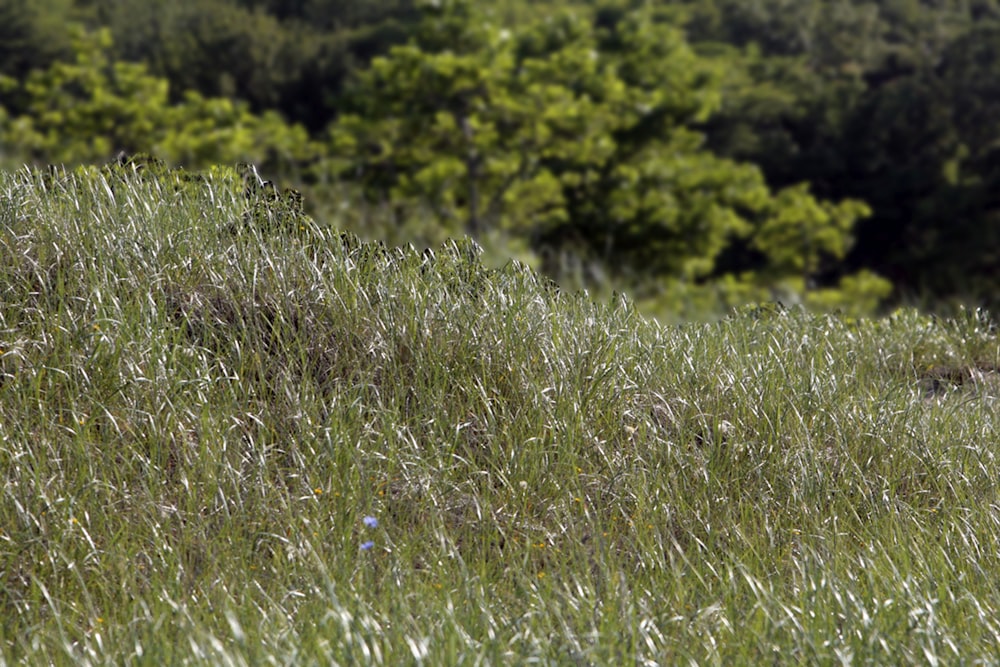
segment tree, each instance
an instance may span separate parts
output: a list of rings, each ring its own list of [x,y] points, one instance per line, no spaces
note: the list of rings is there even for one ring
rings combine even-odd
[[[1000,252],[997,158],[996,105],[998,3],[994,0],[882,0],[876,3],[865,0],[672,0],[689,12],[687,26],[699,52],[731,61],[724,87],[725,107],[704,126],[710,148],[721,155],[759,164],[773,188],[783,188],[807,179],[817,197],[862,199],[872,207],[872,215],[856,226],[857,241],[844,261],[825,273],[832,278],[851,270],[871,269],[889,277],[898,287],[897,298],[917,298],[926,303],[958,298],[995,303],[1000,281],[995,270]]]
[[[720,64],[694,55],[679,29],[652,11],[604,10],[591,19],[565,12],[523,29],[508,31],[464,1],[443,1],[430,5],[413,41],[373,61],[354,92],[354,108],[331,128],[336,173],[361,183],[370,197],[405,209],[420,204],[430,205],[446,228],[480,237],[499,231],[526,239],[537,252],[557,257],[571,252],[619,276],[650,276],[691,283],[712,279],[720,253],[738,239],[756,248],[763,271],[743,273],[750,279],[792,271],[797,278],[816,270],[823,252],[840,258],[849,244],[850,227],[866,209],[856,204],[831,205],[815,201],[802,187],[773,196],[757,167],[718,157],[704,149],[702,136],[694,129],[718,108]],[[788,249],[775,240],[804,234],[811,240]]]
[[[286,170],[311,157],[314,149],[304,128],[287,125],[277,113],[251,114],[245,105],[225,98],[206,98],[195,92],[186,92],[182,104],[170,104],[168,81],[151,76],[144,65],[109,61],[107,54],[112,44],[109,30],[88,33],[77,25],[74,42],[76,57],[73,62],[57,62],[47,69],[32,72],[22,84],[8,80],[6,86],[26,100],[26,113],[8,118],[0,112],[0,141],[6,149],[30,161],[76,163],[106,160],[120,150],[152,153],[173,162],[199,167],[214,162],[257,161],[276,171]]]
[[[192,89],[207,97],[233,97],[247,102],[256,114],[271,108],[319,133],[336,113],[342,83],[360,63],[405,40],[414,11],[411,0],[369,0],[362,2],[339,0],[173,0],[164,3],[147,0],[92,0],[93,27],[110,27],[114,38],[114,59],[146,64],[153,75],[169,79],[173,102],[181,102],[184,93]]]
[[[65,23],[71,14],[71,0],[0,0],[0,74],[19,80],[23,79],[32,69],[48,66],[54,61],[71,53],[70,35]],[[11,106],[11,99],[5,95],[6,105]]]

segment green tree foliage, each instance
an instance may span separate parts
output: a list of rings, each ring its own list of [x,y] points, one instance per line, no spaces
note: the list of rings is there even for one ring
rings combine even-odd
[[[263,11],[283,21],[292,20],[304,22],[322,30],[334,31],[376,25],[387,19],[401,19],[414,18],[417,13],[414,0],[367,0],[363,2],[356,0],[236,0],[236,4],[253,11]]]
[[[254,160],[277,170],[287,170],[312,155],[313,147],[304,128],[287,125],[275,111],[254,116],[244,104],[225,98],[206,98],[195,92],[185,93],[181,104],[169,104],[168,81],[151,76],[144,65],[111,61],[107,55],[112,43],[108,29],[90,33],[77,28],[74,43],[77,58],[72,62],[57,62],[45,70],[34,70],[21,85],[8,79],[6,86],[27,100],[26,112],[0,123],[0,139],[6,150],[30,160],[72,163],[103,161],[118,151],[148,151],[171,162],[196,166],[218,161]]]
[[[863,229],[860,260],[883,267],[884,271],[902,276],[913,287],[935,295],[972,297],[995,305],[1000,282],[995,270],[1000,263],[1000,197],[1000,128],[995,121],[1000,115],[1000,26],[995,24],[977,29],[956,40],[944,53],[937,67],[920,70],[873,88],[860,102],[847,128],[853,141],[849,146],[850,167],[856,179],[849,185],[879,211],[879,226]]]
[[[367,59],[407,39],[407,22],[414,12],[411,2],[403,0],[374,0],[362,3],[339,0],[308,0],[289,2],[218,0],[173,0],[164,3],[145,0],[92,0],[96,25],[110,27],[115,38],[115,59],[146,63],[153,74],[170,80],[174,103],[181,101],[180,92],[193,90],[210,97],[233,97],[246,101],[255,113],[272,108],[318,132],[336,114],[337,102],[344,80]]]
[[[772,194],[757,167],[717,157],[705,150],[695,126],[709,118],[719,105],[719,65],[695,55],[677,28],[648,11],[602,11],[592,21],[567,12],[514,32],[502,28],[465,2],[439,2],[429,9],[414,41],[374,60],[360,80],[352,113],[343,115],[331,130],[337,173],[361,182],[371,198],[405,208],[428,204],[448,229],[481,237],[497,230],[528,239],[534,249],[550,258],[581,257],[622,278],[648,277],[690,283],[721,279],[716,260],[736,241],[753,249],[755,261],[733,281],[783,282],[803,293],[824,257],[843,258],[853,222],[868,211],[854,201],[836,205],[815,201],[803,186]],[[873,278],[863,284],[877,293],[885,293],[886,284]]]
[[[110,28],[115,38],[117,59],[147,63],[153,72],[170,80],[176,91],[194,90],[206,95],[235,97],[249,101],[259,107],[276,107],[292,75],[285,67],[290,57],[290,50],[300,48],[310,56],[317,57],[316,46],[310,35],[292,34],[283,29],[276,18],[263,12],[249,12],[230,2],[215,0],[198,1],[178,0],[174,2],[132,2],[100,3],[99,19]]]
[[[818,197],[863,199],[872,206],[872,216],[857,225],[857,242],[838,271],[872,269],[891,278],[901,296],[930,301],[959,297],[997,305],[1000,281],[995,269],[1000,258],[997,218],[996,124],[997,47],[1000,4],[993,0],[944,0],[932,3],[915,0],[779,0],[690,2],[677,0],[688,11],[688,28],[700,51],[729,62],[722,109],[705,126],[709,146],[719,154],[760,164],[772,186],[783,187],[807,179]]]
[[[20,80],[32,69],[47,66],[56,60],[71,54],[70,35],[65,23],[71,14],[72,0],[0,0],[0,74]],[[5,103],[8,108],[12,106],[10,96],[4,95]]]

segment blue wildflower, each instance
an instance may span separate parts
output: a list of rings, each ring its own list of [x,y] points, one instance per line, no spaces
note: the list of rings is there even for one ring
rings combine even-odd
[[[377,519],[372,516],[365,516],[363,520],[364,525],[369,528],[373,528],[377,527],[378,523]]]
[[[363,551],[367,551],[373,548],[375,543],[372,541],[366,541],[360,545],[360,549]]]

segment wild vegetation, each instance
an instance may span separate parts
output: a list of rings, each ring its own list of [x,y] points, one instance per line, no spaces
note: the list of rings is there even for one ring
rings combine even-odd
[[[120,150],[148,152],[191,169],[251,160],[264,172],[307,193],[316,217],[389,242],[432,243],[471,230],[492,253],[520,256],[565,285],[629,292],[649,312],[716,316],[734,304],[772,298],[858,313],[914,302],[939,312],[956,303],[997,306],[997,132],[998,0],[915,2],[852,0],[697,0],[491,0],[487,2],[402,0],[274,2],[270,0],[0,0],[0,165],[104,163]]]
[[[0,0],[0,664],[497,664],[1000,663],[998,440],[1000,349],[995,318],[973,306],[946,320],[896,305],[911,299],[937,311],[952,300],[998,305],[997,247],[997,0],[532,1]]]
[[[814,314],[767,304],[739,309],[717,323],[667,326],[642,318],[626,297],[600,302],[559,288],[519,263],[488,269],[472,241],[451,241],[428,252],[366,243],[299,212],[295,197],[248,185],[246,172],[222,167],[194,175],[132,161],[110,167],[6,172],[0,180],[0,661],[15,664],[472,664],[538,661],[574,664],[996,662],[1000,644],[1000,528],[997,503],[1000,346],[994,323],[981,311],[944,321],[904,309],[881,321]]]

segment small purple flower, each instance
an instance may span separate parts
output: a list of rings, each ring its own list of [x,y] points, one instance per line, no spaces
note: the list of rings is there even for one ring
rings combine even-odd
[[[360,549],[363,551],[367,551],[373,548],[375,544],[373,541],[366,541],[360,545]]]
[[[372,516],[364,516],[363,521],[364,525],[369,528],[373,528],[377,527],[378,523],[377,519]]]

